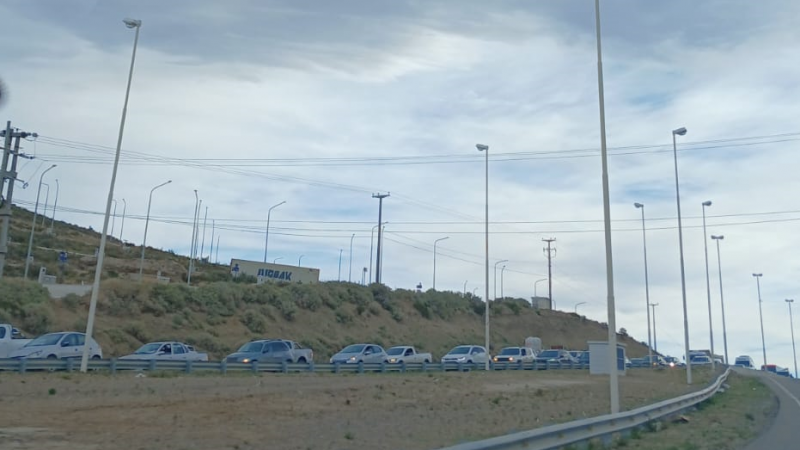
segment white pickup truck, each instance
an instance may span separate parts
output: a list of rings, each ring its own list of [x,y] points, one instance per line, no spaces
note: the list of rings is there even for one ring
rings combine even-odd
[[[0,324],[0,358],[9,358],[10,354],[16,350],[18,350],[31,341],[31,339],[24,339],[17,329],[8,324]]]
[[[430,363],[432,360],[432,355],[429,353],[418,353],[414,347],[410,346],[396,346],[387,350],[388,359],[388,363],[393,364],[397,364],[404,363],[409,364],[420,363]]]

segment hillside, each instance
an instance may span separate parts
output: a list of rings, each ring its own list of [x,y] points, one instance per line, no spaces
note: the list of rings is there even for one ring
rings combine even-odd
[[[402,344],[414,345],[439,357],[455,345],[467,343],[483,344],[483,303],[476,298],[450,292],[391,290],[382,285],[362,286],[348,283],[330,282],[310,285],[290,284],[272,284],[258,285],[228,282],[216,282],[190,288],[183,284],[140,283],[124,280],[109,280],[102,285],[95,335],[107,356],[120,355],[132,351],[144,342],[165,339],[184,340],[218,359],[250,339],[267,337],[292,339],[314,349],[316,361],[322,362],[345,345],[358,342],[372,342],[387,346]],[[572,313],[531,309],[524,300],[505,299],[491,304],[492,352],[506,345],[521,345],[527,336],[541,337],[545,346],[560,345],[572,349],[586,349],[586,340],[605,340],[607,332],[603,325]],[[71,295],[62,300],[51,300],[41,285],[16,279],[0,280],[0,322],[12,322],[31,335],[58,330],[84,330],[89,299]],[[627,337],[620,336],[620,342],[627,344],[630,357],[645,355],[647,348]]]

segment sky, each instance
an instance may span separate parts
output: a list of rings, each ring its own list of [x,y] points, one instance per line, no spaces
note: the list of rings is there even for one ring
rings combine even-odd
[[[377,193],[391,193],[383,202],[385,230],[383,282],[394,288],[432,287],[434,240],[448,238],[437,244],[436,289],[485,295],[484,270],[485,154],[475,150],[478,143],[489,145],[490,262],[492,267],[489,294],[531,298],[535,282],[548,274],[542,239],[554,238],[553,297],[556,308],[607,321],[594,2],[587,0],[537,1],[245,1],[14,1],[0,4],[0,15],[13,18],[0,29],[5,63],[0,75],[10,95],[0,110],[14,127],[40,135],[23,146],[36,159],[23,163],[20,175],[30,187],[15,190],[14,203],[32,209],[39,176],[49,165],[58,164],[44,178],[51,187],[47,215],[52,215],[55,179],[59,179],[56,218],[101,230],[135,33],[121,22],[126,16],[142,20],[114,199],[113,235],[140,245],[150,189],[170,179],[172,183],[154,192],[147,244],[188,255],[197,189],[205,235],[201,239],[204,256],[211,252],[212,227],[220,262],[263,259],[268,209],[285,200],[270,216],[268,260],[320,268],[322,280],[361,280],[362,268],[370,266],[371,231],[378,221]],[[709,348],[709,291],[716,353],[723,353],[722,315],[715,235],[719,234],[729,357],[746,353],[762,364],[758,293],[753,273],[760,273],[767,362],[793,368],[787,298],[800,297],[797,286],[800,205],[795,195],[800,185],[791,168],[799,165],[800,66],[796,57],[800,33],[793,20],[800,12],[800,4],[788,0],[647,2],[612,0],[602,2],[602,40],[617,324],[640,340],[648,340],[641,213],[632,203],[645,203],[650,302],[656,303],[656,347],[665,354],[683,354],[683,321],[672,130],[686,126],[688,134],[677,138],[690,347]],[[707,200],[707,236],[704,240],[701,204]],[[704,244],[707,240],[710,267],[707,291]],[[539,282],[536,294],[545,295],[547,283]]]

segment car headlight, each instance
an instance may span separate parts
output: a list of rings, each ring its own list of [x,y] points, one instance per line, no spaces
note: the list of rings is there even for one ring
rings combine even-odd
[[[351,358],[350,356],[349,361],[355,362],[353,361],[356,361],[356,357],[354,356],[352,357]]]
[[[251,360],[248,358],[244,358],[243,360],[242,358],[242,363],[246,363],[245,364],[250,362]]]
[[[460,357],[459,358],[458,356],[457,361],[465,361],[466,359],[466,357],[462,356]]]
[[[26,356],[28,357],[38,357],[42,355],[42,351],[37,351],[32,353],[31,353]]]
[[[493,358],[494,362],[498,362],[498,358],[496,357]]]
[[[397,359],[396,358],[392,358],[388,361],[391,363],[393,363],[397,362]]]
[[[513,357],[509,357],[509,361],[512,362],[514,361],[514,358]]]

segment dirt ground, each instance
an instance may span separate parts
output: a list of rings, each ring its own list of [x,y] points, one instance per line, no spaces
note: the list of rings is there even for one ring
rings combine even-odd
[[[169,373],[137,374],[0,374],[0,449],[33,449],[40,450],[73,449],[233,449],[318,450],[371,449],[430,449],[607,413],[609,407],[607,378],[580,371],[381,374],[204,375],[179,376]],[[710,373],[697,370],[695,386],[687,387],[684,372],[677,370],[652,371],[639,368],[620,379],[623,409],[629,409],[701,388],[712,378]]]

